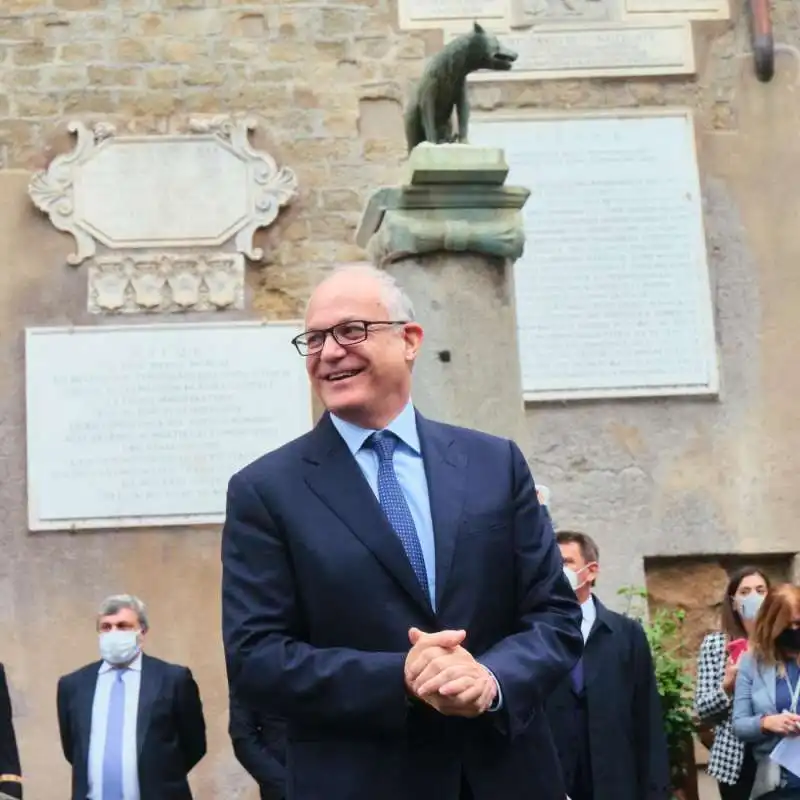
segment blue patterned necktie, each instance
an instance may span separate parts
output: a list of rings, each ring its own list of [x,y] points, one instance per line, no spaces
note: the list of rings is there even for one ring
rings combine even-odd
[[[126,669],[117,669],[110,693],[107,722],[102,778],[102,794],[103,800],[124,800],[123,779],[123,735],[125,711],[125,686],[123,678]]]
[[[379,461],[378,480],[379,502],[392,527],[400,539],[404,549],[418,580],[425,592],[429,595],[429,587],[424,558],[414,521],[394,468],[393,457],[398,440],[391,431],[380,431],[373,434],[368,441],[376,453]]]

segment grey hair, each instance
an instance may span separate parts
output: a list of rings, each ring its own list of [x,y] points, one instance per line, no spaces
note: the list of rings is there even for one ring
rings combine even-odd
[[[355,262],[338,266],[322,283],[340,274],[349,274],[360,275],[368,279],[373,279],[380,285],[383,302],[390,317],[397,320],[415,321],[415,311],[412,301],[394,277],[385,271],[367,262]]]
[[[135,612],[143,632],[146,632],[149,628],[149,624],[146,606],[138,597],[128,594],[111,595],[102,601],[98,613],[98,620],[103,617],[113,615],[124,609],[129,609]]]

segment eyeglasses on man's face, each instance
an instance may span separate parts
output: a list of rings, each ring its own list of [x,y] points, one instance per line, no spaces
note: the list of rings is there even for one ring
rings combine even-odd
[[[342,347],[347,347],[358,344],[366,340],[371,329],[380,326],[394,326],[407,324],[407,320],[383,321],[349,320],[324,329],[306,330],[291,340],[300,355],[306,357],[321,352],[329,335]]]

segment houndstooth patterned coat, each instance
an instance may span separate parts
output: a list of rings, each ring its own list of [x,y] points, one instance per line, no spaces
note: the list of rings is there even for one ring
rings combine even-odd
[[[694,702],[696,714],[703,723],[716,724],[714,741],[710,754],[707,772],[721,783],[735,784],[739,777],[744,760],[745,746],[733,733],[731,722],[732,698],[727,695],[721,687],[728,656],[726,649],[727,637],[724,633],[716,632],[705,635],[698,655],[696,684]]]

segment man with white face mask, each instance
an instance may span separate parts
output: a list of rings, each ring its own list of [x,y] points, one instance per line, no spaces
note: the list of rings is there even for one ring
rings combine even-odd
[[[192,800],[187,775],[206,753],[205,725],[199,691],[189,669],[143,654],[142,647],[149,627],[145,605],[131,594],[108,597],[101,606],[97,621],[98,643],[101,659],[61,678],[58,684],[57,700],[60,734],[65,757],[72,766],[72,800]]]
[[[644,631],[637,621],[607,609],[593,593],[599,570],[599,549],[591,537],[581,532],[564,531],[555,535],[563,560],[565,573],[581,605],[583,619],[581,628],[585,644],[583,656],[571,673],[549,696],[545,708],[557,748],[569,796],[573,800],[666,800],[671,796],[667,747],[660,704],[651,655]]]

